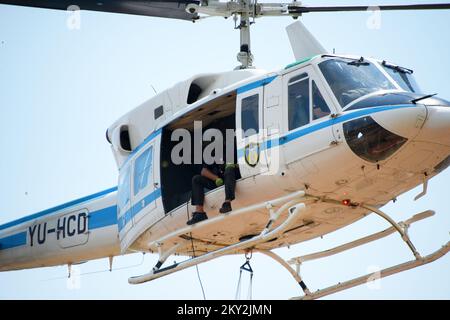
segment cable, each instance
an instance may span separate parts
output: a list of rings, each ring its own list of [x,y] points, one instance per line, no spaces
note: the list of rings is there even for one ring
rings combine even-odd
[[[240,269],[239,278],[238,282],[235,296],[235,300],[240,300],[241,285],[242,269]]]
[[[196,265],[196,268],[197,274],[201,288],[203,296],[203,299],[206,300],[206,296],[204,290],[201,278],[200,279],[200,275],[198,265]]]
[[[199,269],[197,264],[196,267],[195,265],[196,269],[197,275],[202,292],[203,296],[203,299],[206,300],[206,297],[204,289],[200,275]],[[192,249],[194,258],[196,257],[195,252],[193,240],[192,233],[190,233],[191,242],[192,246]]]
[[[249,257],[247,254],[248,253],[245,254],[246,258],[246,263],[243,264],[240,268],[239,278],[235,296],[235,300],[240,300],[241,296],[241,287],[242,275],[242,271],[246,271],[250,273],[250,278],[248,291],[247,296],[247,300],[252,300],[253,279],[253,274],[254,276],[253,270],[250,265],[250,260],[252,256],[251,252]]]
[[[202,291],[203,299],[206,300],[206,297],[202,281],[201,279],[199,270],[198,265],[195,265],[198,279]],[[192,247],[193,255],[194,259],[196,257],[192,233],[190,233],[190,238]],[[187,217],[189,220],[188,202],[186,204],[186,211]]]

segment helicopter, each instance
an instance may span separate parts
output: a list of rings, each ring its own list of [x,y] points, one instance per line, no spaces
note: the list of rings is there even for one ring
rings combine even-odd
[[[222,73],[197,75],[157,95],[112,124],[106,133],[119,169],[119,183],[117,187],[0,226],[0,271],[66,264],[107,257],[139,251],[159,253],[160,260],[148,274],[128,279],[133,284],[147,282],[224,255],[253,251],[268,255],[280,263],[290,272],[305,294],[302,298],[317,298],[366,282],[367,275],[312,294],[299,274],[300,265],[306,261],[340,252],[398,232],[414,256],[415,260],[381,271],[383,277],[434,261],[449,252],[448,244],[429,256],[422,257],[409,238],[407,231],[410,224],[431,216],[430,210],[399,224],[379,209],[394,198],[422,183],[426,194],[428,180],[443,171],[449,165],[449,103],[442,99],[420,93],[411,70],[385,61],[357,56],[341,56],[327,53],[302,24],[296,23],[291,27],[290,38],[296,53],[297,62],[271,74],[252,67],[253,57],[250,45],[250,21],[263,16],[280,15],[297,17],[310,12],[367,10],[367,7],[305,7],[298,3],[273,5],[240,1],[224,3],[172,2],[154,2],[156,9],[147,1],[141,14],[152,15],[164,11],[164,17],[200,21],[200,14],[225,17],[235,16],[241,39],[237,70]],[[190,163],[181,167],[171,162],[170,154],[176,142],[170,138],[178,128],[193,132],[197,119],[210,126],[220,122],[237,131],[236,146],[241,178],[238,182],[235,210],[225,216],[216,213],[224,194],[221,187],[207,194],[206,206],[211,218],[192,227],[184,224],[192,211],[189,205],[191,181],[195,168]],[[270,250],[310,240],[344,227],[362,218],[371,211],[392,224],[388,231],[351,242],[346,246],[285,262]],[[449,9],[450,5],[380,6],[380,10],[425,9]],[[93,7],[80,5],[81,9],[117,12],[116,0]],[[196,256],[181,263],[165,267],[161,267],[172,254]],[[256,131],[251,136],[238,131],[245,128]],[[250,108],[257,118],[246,119],[246,113]],[[65,3],[58,2],[54,9],[66,9]],[[337,162],[345,164],[338,170],[332,165]],[[30,5],[30,1],[12,3]]]

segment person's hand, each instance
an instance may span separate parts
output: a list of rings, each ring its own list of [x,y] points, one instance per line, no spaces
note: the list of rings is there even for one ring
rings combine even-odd
[[[219,187],[223,185],[224,183],[223,179],[221,178],[217,178],[215,181],[216,186]]]

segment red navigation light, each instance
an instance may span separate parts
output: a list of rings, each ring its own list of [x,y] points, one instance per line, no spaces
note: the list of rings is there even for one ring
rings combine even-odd
[[[346,200],[342,200],[342,204],[346,206],[350,206],[351,204],[351,200],[349,199],[344,199]]]

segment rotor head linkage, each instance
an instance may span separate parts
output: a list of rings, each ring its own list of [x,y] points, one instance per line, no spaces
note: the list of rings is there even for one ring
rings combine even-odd
[[[240,29],[240,49],[236,59],[241,63],[236,69],[245,69],[253,67],[253,56],[251,51],[250,34],[250,27],[256,18],[271,16],[288,16],[297,19],[307,13],[329,13],[365,11],[389,11],[396,10],[400,11],[413,10],[446,10],[450,9],[450,3],[405,4],[397,5],[356,5],[351,6],[347,5],[335,6],[309,6],[303,5],[301,1],[294,0],[289,3],[258,3],[258,0],[232,0],[220,2],[219,0],[185,0],[185,12],[190,15],[193,21],[207,17],[222,17],[227,18],[233,16],[236,23],[236,29]]]

